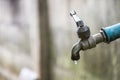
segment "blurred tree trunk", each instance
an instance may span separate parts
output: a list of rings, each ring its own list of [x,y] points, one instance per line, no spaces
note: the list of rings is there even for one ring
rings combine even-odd
[[[41,73],[40,77],[41,75],[41,80],[51,80],[51,70],[50,72],[51,69],[51,65],[50,67],[51,62],[50,64],[51,60],[51,57],[50,59],[51,55],[51,42],[50,37],[51,37],[50,33],[50,29],[48,28],[50,28],[49,23],[48,8],[48,6],[47,2],[48,4],[47,0],[38,0],[39,2],[39,9],[40,23],[40,28],[39,26],[40,34],[40,46],[41,52],[39,53],[41,53],[40,57],[41,55],[40,59],[41,58],[40,62],[41,68]]]

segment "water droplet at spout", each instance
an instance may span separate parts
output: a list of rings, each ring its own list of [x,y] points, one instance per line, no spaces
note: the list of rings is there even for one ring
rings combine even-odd
[[[77,64],[77,61],[75,59],[74,63]]]

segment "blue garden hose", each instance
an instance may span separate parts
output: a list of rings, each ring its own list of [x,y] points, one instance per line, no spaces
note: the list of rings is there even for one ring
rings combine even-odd
[[[106,42],[109,43],[112,41],[116,40],[116,39],[120,38],[120,23],[113,25],[102,29],[105,34],[106,38]]]

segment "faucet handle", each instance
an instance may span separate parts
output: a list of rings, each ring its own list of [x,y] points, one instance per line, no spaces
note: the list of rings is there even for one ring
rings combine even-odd
[[[76,23],[77,27],[81,27],[85,25],[84,24],[82,20],[78,17],[76,12],[74,10],[70,12],[70,14],[73,18]]]
[[[76,23],[78,28],[77,33],[78,37],[82,39],[82,40],[87,39],[90,37],[90,30],[88,26],[86,25],[84,25],[84,23],[77,15],[75,11],[71,11],[70,14],[73,18],[75,22]]]

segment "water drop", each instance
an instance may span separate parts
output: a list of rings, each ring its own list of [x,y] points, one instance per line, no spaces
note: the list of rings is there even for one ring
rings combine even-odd
[[[77,61],[75,59],[74,63],[77,64]]]

